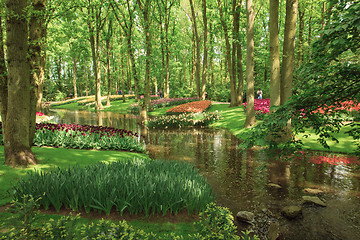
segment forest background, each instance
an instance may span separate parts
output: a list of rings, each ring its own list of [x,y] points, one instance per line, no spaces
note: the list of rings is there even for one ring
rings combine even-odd
[[[1,93],[0,103],[5,132],[8,126],[9,131],[5,145],[8,153],[15,152],[24,141],[32,142],[35,113],[34,108],[40,109],[40,103],[46,101],[58,101],[70,96],[95,95],[95,110],[103,109],[101,98],[106,94],[110,105],[110,94],[133,92],[139,100],[142,94],[145,100],[140,100],[141,113],[147,110],[150,100],[150,95],[162,90],[165,97],[207,96],[216,101],[229,101],[231,106],[241,105],[246,88],[248,103],[245,127],[253,126],[255,122],[253,107],[254,88],[262,88],[265,98],[270,98],[270,105],[282,105],[293,95],[293,85],[298,104],[291,107],[298,111],[309,103],[317,108],[337,100],[356,100],[359,93],[358,73],[359,25],[359,1],[331,1],[309,0],[265,1],[261,0],[233,1],[184,1],[152,0],[122,1],[78,0],[74,1],[52,0],[17,1],[1,1],[1,46],[0,63],[2,75],[0,87]],[[23,74],[19,79],[31,79],[17,84],[14,80],[16,76],[14,69]],[[11,151],[6,144],[17,140],[20,144]],[[17,131],[13,124],[29,127],[29,131]],[[315,122],[320,128],[327,122]],[[29,104],[29,106],[14,108],[14,106]],[[292,111],[287,111],[286,121]],[[19,121],[6,121],[15,118]],[[332,97],[324,98],[328,94]],[[359,135],[355,130],[355,137]]]

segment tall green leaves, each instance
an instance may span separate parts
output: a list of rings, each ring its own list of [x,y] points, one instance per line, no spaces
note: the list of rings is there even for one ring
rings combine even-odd
[[[46,209],[52,206],[58,211],[64,206],[76,211],[83,209],[87,212],[93,210],[109,214],[113,208],[122,214],[125,210],[131,214],[142,213],[146,215],[157,214],[177,213],[184,209],[190,214],[204,210],[208,203],[214,201],[213,191],[204,178],[200,176],[196,169],[189,164],[183,162],[153,161],[141,159],[130,159],[126,161],[120,161],[107,164],[103,163],[91,165],[86,167],[74,167],[67,169],[54,169],[48,172],[33,172],[19,182],[14,189],[14,197],[17,201],[25,194],[29,194],[36,198],[42,197],[38,203]]]

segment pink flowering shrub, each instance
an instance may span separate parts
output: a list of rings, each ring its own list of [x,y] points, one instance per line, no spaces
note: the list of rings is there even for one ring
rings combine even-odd
[[[169,114],[188,113],[200,113],[204,111],[209,107],[211,106],[211,101],[209,100],[205,100],[203,101],[199,101],[183,104],[172,108],[167,110],[166,113]]]

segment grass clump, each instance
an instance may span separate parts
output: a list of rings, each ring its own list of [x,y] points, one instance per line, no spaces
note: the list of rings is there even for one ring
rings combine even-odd
[[[153,161],[146,159],[130,159],[126,161],[118,161],[107,164],[100,163],[82,167],[77,166],[64,169],[59,168],[44,172],[37,171],[28,173],[27,177],[21,179],[13,189],[15,201],[20,201],[23,195],[30,195],[39,200],[39,204],[46,209],[52,206],[58,211],[63,207],[70,208],[75,211],[82,210],[89,212],[94,210],[108,214],[113,208],[120,213],[127,211],[131,214],[143,213],[147,216],[153,214],[179,213],[183,209],[187,210],[189,214],[198,213],[203,210],[209,202],[214,201],[213,191],[206,181],[193,166],[185,162]]]

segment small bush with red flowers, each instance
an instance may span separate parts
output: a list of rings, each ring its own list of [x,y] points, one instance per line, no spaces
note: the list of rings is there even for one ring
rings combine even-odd
[[[211,106],[211,101],[209,100],[202,100],[204,101],[199,101],[187,103],[177,106],[167,110],[166,113],[169,114],[189,113],[200,113],[205,111],[205,110]]]
[[[138,135],[130,131],[108,127],[87,125],[65,124],[37,123],[35,135],[33,144],[37,146],[47,146],[80,149],[91,149],[114,150],[122,150],[136,152],[145,152],[145,145],[141,143]],[[0,144],[3,144],[2,129],[2,124],[0,121]]]
[[[190,98],[167,98],[169,99],[164,98],[153,100],[151,102],[151,109],[153,110],[164,107],[168,107],[186,103],[196,101],[197,101],[201,98],[196,97],[192,97]],[[132,104],[129,108],[129,111],[132,113],[139,113],[139,107],[137,103],[136,104]]]

